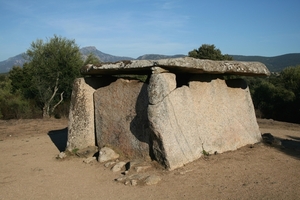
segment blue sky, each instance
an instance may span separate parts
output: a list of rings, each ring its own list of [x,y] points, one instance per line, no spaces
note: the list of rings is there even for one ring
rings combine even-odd
[[[289,53],[300,53],[300,0],[294,0],[185,0],[70,0],[0,0],[0,62],[23,52],[29,48],[31,43],[37,39],[47,40],[55,34],[70,39],[74,39],[78,47],[94,46],[102,52],[119,56],[127,56],[135,58],[142,55],[151,53],[168,55],[179,54],[186,54],[190,51],[199,47],[203,44],[213,44],[225,54],[273,56]]]

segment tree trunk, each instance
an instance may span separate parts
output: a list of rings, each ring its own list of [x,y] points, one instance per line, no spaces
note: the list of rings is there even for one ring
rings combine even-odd
[[[59,102],[52,107],[51,112],[53,113],[56,107],[63,101],[63,97],[64,91],[60,94],[60,98]]]
[[[52,101],[56,94],[58,90],[58,89],[59,73],[57,73],[56,83],[54,88],[53,93],[49,100],[46,102],[45,103],[43,109],[43,118],[50,118],[50,106]],[[53,111],[58,104],[62,101],[62,94],[65,92],[62,92],[61,97],[61,99],[55,106],[52,110]]]
[[[43,118],[50,118],[50,116],[49,109],[50,105],[46,103],[43,108]]]

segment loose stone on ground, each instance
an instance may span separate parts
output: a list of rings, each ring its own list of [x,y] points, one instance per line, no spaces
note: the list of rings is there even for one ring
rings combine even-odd
[[[158,183],[160,180],[161,182],[161,177],[160,177],[156,175],[151,175],[147,177],[145,181],[144,181],[146,185],[154,185]]]
[[[124,166],[125,166],[126,162],[120,161],[121,162],[115,163],[117,164],[113,166],[111,170],[114,172],[117,172],[121,171]]]
[[[100,149],[99,154],[99,162],[104,162],[112,160],[119,158],[119,154],[118,154],[113,150],[112,149],[107,147],[104,147]]]
[[[63,159],[67,157],[66,153],[64,152],[60,152],[57,157],[59,159]]]
[[[98,152],[98,147],[96,146],[90,146],[82,149],[78,149],[80,150],[76,151],[76,155],[80,157],[87,158],[93,157],[94,154]]]
[[[92,161],[96,161],[96,157],[88,157],[90,158],[86,158],[82,161],[87,164],[94,162]]]

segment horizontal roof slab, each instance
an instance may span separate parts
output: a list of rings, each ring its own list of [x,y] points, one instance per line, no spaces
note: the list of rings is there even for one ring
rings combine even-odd
[[[228,61],[217,61],[197,59],[189,57],[181,57],[183,58],[178,58],[155,60],[131,60],[121,61],[114,63],[105,63],[97,65],[89,64],[82,67],[81,72],[84,75],[104,75],[133,74],[145,74],[158,73],[168,71],[175,73],[180,73],[203,74],[203,73],[210,74],[231,74],[235,75],[256,76],[267,76],[271,74],[265,65],[259,62],[250,62]]]

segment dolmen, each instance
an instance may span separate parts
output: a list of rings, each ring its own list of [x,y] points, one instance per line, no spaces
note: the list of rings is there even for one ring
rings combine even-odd
[[[251,76],[268,76],[270,72],[263,63],[255,62],[220,61],[203,60],[188,57],[156,60],[140,60],[122,61],[114,63],[104,63],[100,65],[89,64],[82,68],[81,72],[84,77],[76,79],[73,86],[69,118],[67,150],[82,149],[92,146],[96,146],[100,149],[104,147],[109,147],[125,157],[130,159],[141,158],[147,160],[155,160],[167,169],[173,170],[197,159],[206,154],[220,153],[235,150],[243,146],[260,142],[262,138],[256,119],[254,108],[247,83],[243,79],[230,77]],[[137,79],[143,77],[142,81]]]

